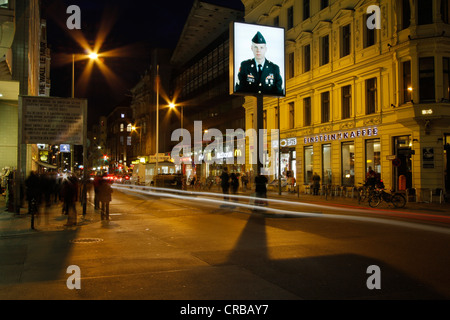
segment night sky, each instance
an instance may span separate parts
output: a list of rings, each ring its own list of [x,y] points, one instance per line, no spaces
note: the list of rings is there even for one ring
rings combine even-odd
[[[89,126],[97,122],[100,115],[107,115],[118,105],[129,105],[130,90],[138,81],[150,64],[150,53],[152,48],[167,48],[174,49],[193,4],[195,0],[163,0],[159,1],[149,0],[95,0],[88,1],[42,0],[41,16],[47,20],[47,29],[48,43],[51,50],[52,65],[51,70],[51,96],[58,97],[71,97],[72,67],[71,54],[84,53],[84,49],[73,39],[74,34],[80,32],[90,45],[93,46],[103,25],[109,30],[99,53],[119,49],[120,55],[116,57],[105,57],[103,61],[106,66],[111,69],[119,81],[110,81],[113,77],[106,78],[96,65],[89,77],[88,84],[75,87],[75,97],[88,99],[89,114],[88,118]],[[81,10],[81,31],[69,30],[66,26],[66,21],[70,15],[66,12],[68,5],[78,5]],[[240,0],[206,0],[206,2],[236,9],[244,9]],[[77,61],[75,65],[75,83],[87,66],[87,61]]]

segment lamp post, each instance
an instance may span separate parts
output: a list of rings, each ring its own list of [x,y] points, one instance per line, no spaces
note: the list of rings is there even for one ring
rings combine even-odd
[[[155,171],[155,175],[158,175],[158,169],[159,141],[159,64],[157,65],[156,84],[156,160]]]
[[[75,99],[75,54],[72,54],[72,80],[71,97]],[[83,175],[85,178],[85,174],[87,167],[87,162],[85,157],[86,153],[86,147],[84,142],[83,144]],[[94,61],[98,59],[98,54],[94,52],[92,52],[88,55],[86,55],[89,59],[94,60]],[[71,151],[70,149],[71,157],[70,164],[71,172],[73,172],[73,153],[74,155],[73,149],[73,145],[71,145]],[[82,141],[85,141],[84,137]]]
[[[83,205],[83,215],[86,214],[87,194],[86,184],[87,174],[87,133],[85,129],[83,129],[83,187],[82,191]],[[75,54],[72,54],[72,90],[71,95],[73,100],[75,97]],[[71,145],[71,158],[70,162],[71,172],[73,172],[73,156],[74,152],[73,149],[73,145]],[[88,56],[91,60],[95,60],[98,58],[98,54],[92,51]],[[87,116],[85,113],[84,118],[84,122],[86,122]],[[84,123],[84,127],[86,128],[87,123]]]

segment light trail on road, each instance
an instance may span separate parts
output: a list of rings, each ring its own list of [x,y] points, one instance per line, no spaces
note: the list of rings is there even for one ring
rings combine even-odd
[[[348,213],[362,213],[366,214],[372,212],[362,209],[346,208],[309,203],[301,203],[277,199],[264,198],[264,201],[292,206],[300,206],[312,207],[318,209],[324,209],[343,212],[341,215],[323,213],[288,210],[250,204],[234,201],[228,201],[220,199],[213,199],[209,197],[225,197],[222,193],[188,191],[175,189],[133,185],[128,186],[115,184],[112,188],[127,192],[150,196],[154,196],[171,198],[190,201],[194,201],[232,207],[238,207],[265,212],[269,215],[273,213],[273,217],[296,217],[325,218],[357,221],[361,222],[378,223],[399,227],[410,228],[450,235],[450,228],[427,225],[411,222],[391,220],[379,218],[355,216]],[[257,198],[251,196],[235,195],[225,195],[231,198],[253,201]]]

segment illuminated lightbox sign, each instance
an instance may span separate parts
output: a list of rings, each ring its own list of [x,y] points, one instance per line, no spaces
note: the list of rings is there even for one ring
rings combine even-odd
[[[230,27],[230,94],[245,95],[258,95],[280,97],[285,97],[286,93],[285,84],[285,32],[284,28],[264,26],[260,25],[237,22],[233,22]]]
[[[377,127],[368,128],[358,129],[347,131],[340,131],[338,132],[321,134],[307,137],[304,138],[304,144],[314,143],[319,142],[325,142],[346,139],[350,139],[360,137],[369,137],[378,135],[378,131]]]
[[[285,147],[296,146],[297,144],[297,138],[294,137],[294,138],[281,139],[280,142],[281,147]],[[274,148],[278,148],[278,142],[279,141],[275,140],[273,141],[272,142],[272,147]]]
[[[70,153],[71,151],[70,145],[68,144],[60,144],[60,152],[65,153]]]

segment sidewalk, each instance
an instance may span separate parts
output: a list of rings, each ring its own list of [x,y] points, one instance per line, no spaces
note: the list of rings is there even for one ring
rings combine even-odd
[[[67,222],[67,215],[62,214],[62,203],[55,204],[49,207],[45,207],[41,206],[39,209],[39,214],[35,216],[34,223],[34,229],[31,228],[31,217],[28,213],[27,205],[24,204],[25,208],[21,208],[19,214],[7,211],[5,198],[0,196],[0,237],[28,234],[45,231],[55,231],[73,228],[69,226],[64,226]],[[77,219],[77,226],[80,226],[100,221],[100,212],[95,211],[92,206],[87,206],[86,214],[83,218],[83,210],[79,202],[76,203]]]
[[[45,231],[55,231],[73,228],[69,226],[64,226],[67,222],[67,216],[62,214],[62,203],[56,204],[48,208],[40,207],[40,215],[35,218],[34,225],[34,229],[31,228],[31,217],[27,213],[27,208],[21,208],[19,215],[6,210],[6,203],[4,197],[0,197],[0,237],[40,232]],[[269,190],[267,194],[269,199],[281,199],[289,201],[302,202],[331,206],[345,206],[370,209],[367,202],[359,204],[356,198],[341,196],[332,196],[316,195],[291,193],[284,191],[279,195],[277,190]],[[405,208],[400,209],[396,209],[383,202],[378,209],[382,209],[399,210],[397,211],[444,216],[450,216],[450,207],[449,203],[440,203],[408,202]],[[82,216],[83,209],[78,201],[76,205],[77,215],[77,226],[80,226],[100,221],[100,212],[95,210],[92,205],[88,204],[85,217]],[[254,191],[249,190],[238,192],[239,195],[251,195]],[[213,187],[209,192],[214,192],[221,193],[217,187]]]

